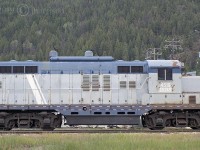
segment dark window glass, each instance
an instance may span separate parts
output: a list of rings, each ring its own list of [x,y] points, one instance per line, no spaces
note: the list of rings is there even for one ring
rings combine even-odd
[[[159,68],[158,71],[158,80],[172,80],[172,69],[170,68]]]
[[[143,66],[131,66],[131,73],[143,73]]]
[[[0,73],[11,73],[11,69],[12,71],[11,67],[12,66],[0,66]]]
[[[165,69],[161,68],[163,69],[158,69],[158,80],[165,80]]]
[[[13,66],[13,73],[24,73],[24,66]]]
[[[36,66],[26,66],[25,69],[25,73],[38,73],[38,67]]]
[[[130,67],[128,66],[118,66],[118,73],[130,73]]]
[[[166,70],[166,80],[172,80],[172,69],[168,68]]]

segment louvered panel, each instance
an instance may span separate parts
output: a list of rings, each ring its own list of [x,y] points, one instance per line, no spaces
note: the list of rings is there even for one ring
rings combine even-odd
[[[83,91],[89,91],[90,89],[90,76],[88,75],[83,75],[82,87]]]
[[[126,81],[120,81],[120,88],[126,88]]]
[[[103,80],[103,90],[106,91],[110,91],[110,75],[104,75]]]
[[[136,88],[136,82],[134,81],[129,81],[129,88]]]
[[[99,75],[93,75],[92,78],[92,91],[99,91],[100,86],[99,81]]]

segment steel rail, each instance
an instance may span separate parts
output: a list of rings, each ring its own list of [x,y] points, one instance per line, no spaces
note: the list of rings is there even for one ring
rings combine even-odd
[[[52,134],[56,133],[58,134],[75,133],[104,133],[102,134],[109,133],[164,133],[168,134],[173,133],[184,133],[182,132],[189,133],[193,133],[200,132],[200,130],[185,129],[169,130],[143,130],[125,129],[69,129],[65,130],[55,130],[51,131],[35,130],[16,130],[4,131],[0,131],[0,134],[47,134],[51,133]]]

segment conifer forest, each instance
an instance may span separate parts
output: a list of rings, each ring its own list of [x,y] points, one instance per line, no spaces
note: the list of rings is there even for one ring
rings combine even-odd
[[[200,48],[200,0],[8,0],[0,0],[0,60],[48,60],[48,54],[50,50],[54,49],[58,51],[59,55],[75,56],[84,55],[85,50],[93,50],[95,55],[107,55],[112,56],[116,59],[131,60],[139,60],[152,59],[147,57],[148,50],[152,50],[156,47],[156,54],[159,54],[159,59],[178,59],[185,63],[185,70],[193,70],[200,71],[200,60],[199,56]]]

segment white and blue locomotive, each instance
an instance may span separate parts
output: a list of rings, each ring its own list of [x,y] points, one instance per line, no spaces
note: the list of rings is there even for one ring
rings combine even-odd
[[[92,51],[86,51],[84,56],[75,56],[71,57],[59,56],[56,51],[51,51],[49,61],[48,62],[32,61],[8,61],[0,62],[0,128],[7,130],[14,128],[40,128],[46,130],[50,130],[61,127],[62,122],[64,117],[65,124],[70,125],[142,125],[151,129],[161,129],[165,127],[190,127],[194,129],[200,128],[200,77],[196,76],[183,76],[181,72],[183,64],[177,60],[161,60],[129,61],[115,60],[111,56],[93,56]]]

